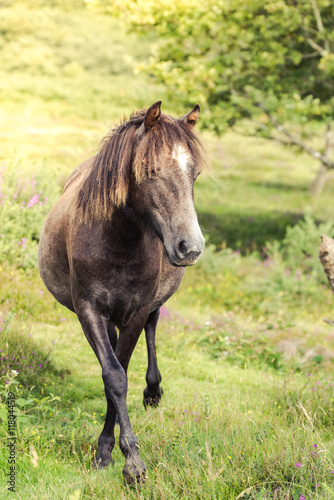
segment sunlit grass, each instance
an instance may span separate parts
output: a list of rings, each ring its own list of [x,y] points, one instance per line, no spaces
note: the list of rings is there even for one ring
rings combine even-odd
[[[6,444],[6,395],[9,388],[15,391],[18,404],[17,493],[14,497],[6,491],[7,454],[0,454],[0,485],[2,498],[29,499],[202,499],[332,499],[334,495],[333,432],[333,330],[322,318],[332,319],[333,296],[319,272],[308,276],[307,261],[291,271],[283,251],[270,252],[267,240],[282,242],[288,224],[294,224],[307,213],[319,221],[332,219],[333,180],[329,181],[321,198],[312,199],[307,192],[319,166],[311,158],[262,139],[249,138],[230,132],[220,139],[204,134],[214,164],[196,183],[195,196],[199,217],[208,242],[206,253],[195,267],[188,269],[179,291],[162,311],[157,342],[159,365],[163,379],[164,395],[159,409],[144,411],[142,400],[146,368],[146,345],[141,336],[129,368],[128,409],[148,471],[145,485],[129,488],[122,479],[123,457],[117,445],[113,453],[115,464],[100,472],[91,468],[106,409],[101,370],[75,316],[55,301],[43,285],[36,268],[37,232],[46,215],[41,212],[24,225],[19,205],[7,238],[13,257],[0,262],[0,387],[1,447]],[[11,205],[18,180],[16,174],[30,183],[34,174],[53,201],[60,192],[66,178],[77,165],[95,152],[100,140],[123,115],[162,98],[164,111],[175,115],[187,112],[164,100],[164,88],[156,87],[147,75],[132,75],[130,58],[145,59],[149,46],[124,32],[116,20],[77,10],[39,7],[27,2],[1,9],[6,40],[0,81],[2,140],[0,153],[1,171],[13,171]],[[20,254],[29,230],[31,260],[27,263]],[[314,126],[314,141],[319,148],[320,129]],[[21,202],[28,202],[42,189],[38,188]],[[10,220],[6,211],[1,224]]]
[[[161,323],[158,346],[159,365],[163,376],[164,395],[160,408],[144,411],[142,404],[145,369],[143,358],[146,347],[141,338],[130,366],[128,404],[131,421],[140,443],[141,454],[149,468],[145,485],[132,489],[126,488],[121,477],[123,458],[117,446],[114,452],[115,464],[102,472],[92,470],[91,465],[106,409],[99,366],[77,324],[72,321],[59,327],[51,362],[56,366],[70,363],[70,374],[61,376],[51,371],[43,374],[45,382],[37,388],[12,383],[11,388],[17,392],[22,417],[29,416],[28,420],[19,423],[18,435],[20,447],[18,462],[21,477],[29,476],[24,490],[20,488],[18,498],[63,498],[80,490],[81,498],[97,498],[111,490],[114,498],[215,498],[233,498],[250,488],[243,498],[270,498],[274,491],[280,492],[278,498],[298,498],[303,493],[308,498],[330,498],[333,466],[332,442],[334,394],[333,381],[323,369],[315,368],[312,373],[290,371],[284,375],[270,370],[265,372],[249,366],[240,367],[231,365],[225,360],[211,361],[206,351],[195,349],[192,341],[185,337],[182,323],[164,319]],[[55,331],[46,327],[42,335],[46,343],[52,343]],[[43,332],[37,329],[33,336],[36,342]],[[66,338],[69,332],[74,332],[67,345]],[[24,406],[24,399],[34,401]],[[2,440],[7,435],[2,427]],[[82,366],[88,367],[82,374]]]

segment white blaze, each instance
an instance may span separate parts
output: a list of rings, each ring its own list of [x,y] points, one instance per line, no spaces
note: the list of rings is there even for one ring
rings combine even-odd
[[[187,167],[190,155],[189,154],[187,150],[181,145],[177,145],[174,149],[172,154],[172,158],[176,160],[179,164],[182,170],[187,171]]]

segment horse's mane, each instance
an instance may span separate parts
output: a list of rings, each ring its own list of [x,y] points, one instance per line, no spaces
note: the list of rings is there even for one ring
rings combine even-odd
[[[202,166],[207,162],[202,142],[196,133],[184,122],[167,115],[162,114],[158,122],[140,138],[138,145],[134,151],[135,134],[144,121],[147,110],[143,109],[132,114],[128,121],[124,121],[117,127],[113,129],[101,141],[99,151],[95,157],[92,167],[78,194],[77,205],[79,220],[90,224],[95,220],[110,220],[114,209],[125,205],[129,190],[131,174],[138,183],[147,178],[157,175],[158,171],[169,166],[169,161],[163,161],[169,159],[174,146],[179,144],[189,150],[193,162],[198,163]]]

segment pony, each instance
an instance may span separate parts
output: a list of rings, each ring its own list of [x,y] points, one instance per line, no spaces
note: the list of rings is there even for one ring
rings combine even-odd
[[[80,164],[69,177],[60,198],[48,215],[40,237],[38,262],[41,278],[55,299],[77,315],[83,331],[101,366],[107,404],[105,423],[98,440],[98,453],[93,464],[101,469],[112,462],[111,452],[115,444],[114,428],[116,419],[120,426],[119,444],[125,459],[123,474],[128,483],[144,480],[146,468],[139,454],[138,442],[131,426],[126,405],[127,387],[127,370],[131,356],[141,332],[145,330],[148,355],[147,386],[144,390],[144,405],[158,405],[162,394],[161,377],[157,364],[155,345],[155,332],[159,315],[159,309],[178,288],[187,266],[194,265],[204,250],[204,241],[194,207],[194,182],[206,161],[204,146],[194,129],[201,109],[197,104],[189,113],[177,119],[161,112],[161,100],[148,108],[133,113],[128,121],[124,121],[104,138],[97,154]]]

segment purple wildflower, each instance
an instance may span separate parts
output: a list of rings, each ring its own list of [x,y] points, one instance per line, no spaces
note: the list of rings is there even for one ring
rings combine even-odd
[[[31,208],[39,202],[39,198],[40,196],[39,194],[35,194],[28,202],[27,204],[27,208]]]
[[[299,462],[298,462],[294,465],[298,468],[301,467],[301,463]]]

